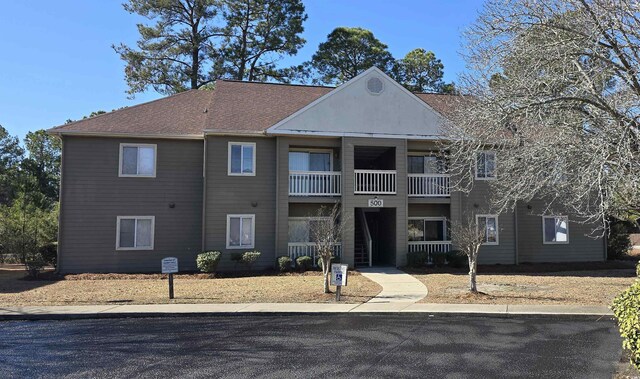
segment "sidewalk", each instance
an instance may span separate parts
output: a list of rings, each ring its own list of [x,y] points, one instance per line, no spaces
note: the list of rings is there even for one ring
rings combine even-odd
[[[427,296],[428,292],[427,287],[413,276],[402,271],[394,267],[377,267],[373,268],[363,268],[359,269],[360,273],[365,277],[377,283],[382,287],[382,291],[377,295],[367,302],[370,303],[415,303]]]
[[[185,316],[199,316],[229,314],[265,314],[269,313],[306,314],[349,313],[365,314],[388,313],[444,315],[470,315],[500,317],[509,317],[520,316],[592,318],[611,317],[612,313],[607,307],[601,306],[524,305],[449,304],[409,303],[394,302],[390,303],[341,304],[333,303],[254,303],[232,304],[167,304],[145,305],[98,305],[76,306],[46,306],[0,307],[0,320],[28,320],[95,318],[160,317]]]

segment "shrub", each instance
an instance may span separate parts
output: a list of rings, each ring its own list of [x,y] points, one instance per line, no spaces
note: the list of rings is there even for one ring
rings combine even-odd
[[[450,266],[454,268],[462,268],[468,266],[468,260],[467,255],[462,252],[458,250],[451,250],[453,251],[449,251],[446,255],[446,258]]]
[[[618,323],[620,333],[623,339],[623,347],[628,350],[631,363],[638,369],[640,369],[640,279],[629,288],[615,298],[612,307],[613,311]]]
[[[636,267],[636,273],[639,279],[640,277],[640,261],[639,261]]]
[[[39,273],[41,272],[46,263],[44,259],[41,254],[37,253],[32,253],[27,256],[24,263],[27,273],[30,278],[37,278]]]
[[[303,272],[311,269],[313,260],[312,257],[308,256],[303,256],[296,258],[296,265],[298,269],[299,270]]]
[[[434,252],[433,254],[432,252],[433,261],[436,266],[443,266],[447,260],[447,253],[445,252]]]
[[[214,273],[220,260],[221,254],[219,251],[207,251],[209,252],[204,252],[198,255],[196,261],[197,267],[201,272],[210,273]]]
[[[292,264],[292,259],[288,256],[281,256],[277,258],[277,262],[278,268],[280,272],[286,272],[290,270],[291,270]]]
[[[407,266],[416,268],[425,266],[427,263],[428,257],[428,253],[425,251],[418,251],[414,252],[409,252],[407,255]]]
[[[261,252],[255,250],[253,251],[248,251],[243,253],[241,258],[241,262],[248,266],[250,270],[253,265],[259,258],[261,254]]]
[[[336,263],[340,263],[340,257],[332,256],[331,259],[331,264]],[[322,257],[319,257],[316,263],[318,267],[322,267]]]
[[[618,259],[627,254],[628,250],[632,247],[627,228],[623,223],[619,222],[613,222],[609,230],[609,234],[607,240],[607,257],[609,260]]]
[[[243,257],[243,253],[238,252],[234,252],[230,254],[230,260],[236,264],[242,262]]]
[[[45,263],[54,267],[57,267],[57,243],[53,242],[53,243],[46,244],[38,248],[38,252],[42,257]]]

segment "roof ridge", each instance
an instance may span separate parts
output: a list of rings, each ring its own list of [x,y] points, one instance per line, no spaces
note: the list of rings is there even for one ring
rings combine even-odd
[[[141,103],[123,107],[107,112],[90,117],[82,118],[84,119],[77,120],[50,128],[47,130],[51,131],[81,123],[90,120],[94,120],[100,118],[104,116],[111,115],[117,112],[133,109],[141,106],[150,104],[182,95],[195,91],[199,91],[208,92],[210,90],[190,89],[189,90],[177,93],[167,96]]]
[[[218,79],[218,81],[227,82],[237,83],[254,84],[273,85],[278,86],[301,87],[321,88],[332,89],[338,88],[335,86],[313,85],[314,84],[291,83],[264,82],[256,81],[239,80],[233,79]]]

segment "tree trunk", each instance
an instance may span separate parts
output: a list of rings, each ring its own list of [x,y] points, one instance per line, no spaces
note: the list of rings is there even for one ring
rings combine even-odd
[[[324,259],[322,259],[322,263],[323,275],[324,283],[323,285],[324,293],[331,293],[329,285],[330,284],[329,277],[329,264],[326,264]]]
[[[469,291],[473,293],[477,293],[477,254],[474,254],[469,256]]]

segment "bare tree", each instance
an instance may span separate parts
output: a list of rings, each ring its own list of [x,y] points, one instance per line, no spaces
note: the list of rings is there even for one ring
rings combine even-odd
[[[470,191],[474,184],[473,176],[478,154],[487,149],[496,151],[497,179],[491,182],[493,206],[501,212],[512,208],[520,201],[527,202],[534,198],[546,199],[550,207],[544,211],[563,210],[579,217],[578,221],[605,226],[608,214],[624,218],[630,210],[640,209],[640,57],[640,2],[599,0],[488,0],[477,21],[466,33],[466,58],[469,72],[461,78],[460,92],[470,95],[462,98],[452,124],[445,128],[451,143],[448,147],[451,173],[457,180],[452,185],[461,191]]]
[[[478,220],[469,215],[464,218],[451,224],[451,234],[455,239],[455,244],[457,248],[467,256],[469,267],[469,291],[473,293],[477,293],[477,262],[480,248],[486,237],[486,226],[478,224]]]
[[[324,293],[331,293],[329,286],[330,272],[331,262],[334,257],[334,248],[342,239],[343,233],[346,232],[347,224],[346,219],[341,216],[342,212],[338,202],[328,209],[324,206],[320,207],[316,214],[316,222],[313,228],[310,228],[310,234],[321,262],[323,277],[323,285]]]

